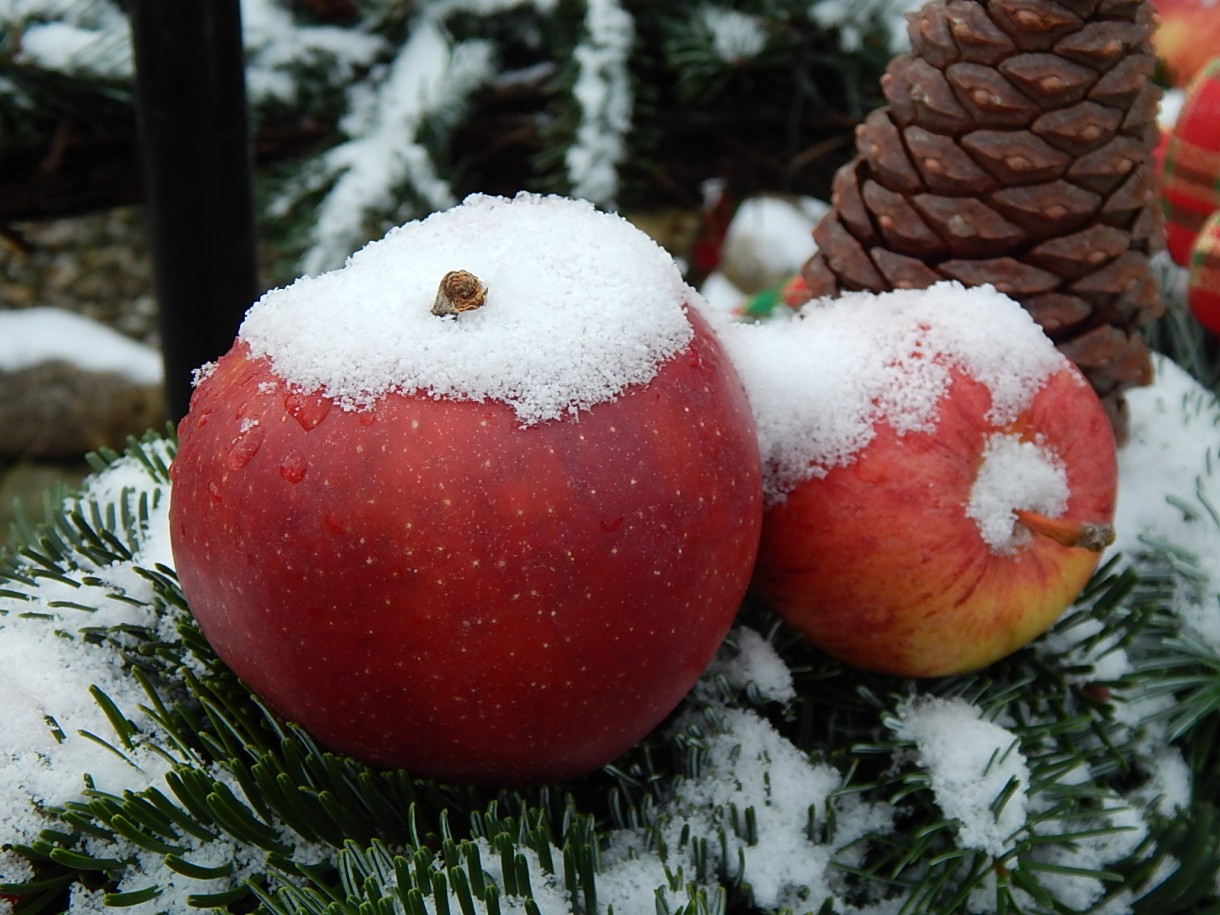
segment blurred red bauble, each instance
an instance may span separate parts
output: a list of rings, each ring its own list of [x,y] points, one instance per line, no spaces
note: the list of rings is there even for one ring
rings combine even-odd
[[[1194,240],[1210,215],[1220,207],[1220,57],[1214,57],[1189,85],[1182,110],[1169,135],[1165,145],[1161,176],[1161,197],[1165,216],[1166,242],[1171,257],[1180,265],[1189,265]]]
[[[1213,212],[1197,238],[1191,253],[1187,296],[1190,309],[1197,320],[1214,333],[1220,333],[1220,210]]]

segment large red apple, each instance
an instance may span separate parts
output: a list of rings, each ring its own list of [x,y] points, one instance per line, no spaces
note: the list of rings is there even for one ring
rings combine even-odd
[[[688,293],[667,255],[625,221],[569,200],[521,196],[511,201],[480,197],[394,233],[354,257],[346,268],[269,294],[250,311],[235,346],[197,384],[172,468],[171,535],[178,575],[193,614],[215,651],[279,714],[304,726],[325,746],[382,766],[456,780],[510,784],[565,779],[591,772],[631,747],[675,707],[711,659],[733,619],[750,577],[762,519],[757,438],[745,395],[733,368],[703,319],[682,301]],[[479,309],[441,317],[428,313],[441,276],[457,266],[471,272],[440,301],[444,313],[486,299]]]
[[[756,577],[757,592],[814,644],[851,665],[896,675],[931,676],[971,671],[1009,654],[1046,630],[1078,595],[1096,566],[1114,511],[1117,472],[1114,438],[1104,410],[1089,385],[1015,303],[994,292],[944,284],[927,291],[848,297],[839,303],[807,305],[798,321],[736,332],[732,342],[765,433],[769,494]],[[783,384],[789,403],[768,407]]]

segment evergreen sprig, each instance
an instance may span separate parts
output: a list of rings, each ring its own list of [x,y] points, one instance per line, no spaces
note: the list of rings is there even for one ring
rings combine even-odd
[[[668,722],[602,772],[570,784],[515,791],[463,787],[370,767],[323,750],[301,729],[279,720],[216,658],[192,622],[171,568],[136,569],[150,585],[164,626],[90,626],[88,602],[59,601],[56,609],[80,615],[76,634],[95,650],[112,651],[146,699],[130,709],[96,686],[91,691],[111,732],[85,735],[134,767],[140,752],[154,752],[168,767],[163,783],[117,793],[100,791],[87,776],[81,796],[29,814],[47,822],[36,841],[14,848],[35,867],[32,878],[0,886],[24,913],[61,911],[73,885],[96,890],[107,906],[156,906],[164,890],[150,868],[196,886],[189,905],[274,913],[481,912],[516,910],[602,912],[609,898],[598,890],[628,836],[636,855],[657,860],[655,909],[677,915],[759,911],[750,857],[767,837],[760,832],[761,807],[715,795],[700,810],[677,803],[683,788],[723,774],[721,750],[742,713],[764,720],[790,743],[842,776],[832,796],[808,809],[806,839],[832,847],[854,804],[891,811],[888,826],[868,829],[835,848],[831,879],[841,900],[864,906],[889,899],[897,912],[963,911],[970,898],[986,898],[997,912],[1074,912],[1055,892],[1066,881],[1093,881],[1097,907],[1112,903],[1139,913],[1220,911],[1215,892],[1220,846],[1215,770],[1220,724],[1220,656],[1181,625],[1174,603],[1204,579],[1189,553],[1153,541],[1136,563],[1109,562],[1048,638],[975,675],[911,682],[850,670],[820,655],[760,606],[743,607],[740,623],[764,639],[792,673],[797,698],[781,703],[729,670],[740,648],[731,638],[720,661]],[[1020,752],[1028,765],[1029,785],[1006,782],[991,804],[996,816],[1023,791],[1030,811],[999,857],[962,844],[958,823],[941,810],[930,771],[897,723],[912,700],[963,701],[1012,732],[1014,744],[996,756]],[[0,570],[4,598],[27,597],[45,580],[86,591],[95,567],[134,562],[161,490],[134,488],[115,500],[69,498],[39,527],[20,522]],[[1163,813],[1146,794],[1150,752],[1176,746],[1196,782],[1187,810]],[[94,459],[101,475],[122,458],[135,462],[151,482],[166,483],[173,442],[154,435]],[[1106,840],[1130,846],[1105,860],[1080,859],[1079,849]],[[1130,659],[1110,680],[1100,673],[1116,651]],[[31,620],[52,616],[24,598]],[[830,899],[808,911],[839,912]]]

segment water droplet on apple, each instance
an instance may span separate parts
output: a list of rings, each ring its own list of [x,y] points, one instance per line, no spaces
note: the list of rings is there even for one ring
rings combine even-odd
[[[328,513],[323,516],[323,523],[327,530],[332,533],[341,535],[347,533],[347,526],[333,514]]]
[[[220,504],[223,500],[218,483],[214,481],[210,481],[207,486],[207,493],[210,501],[214,504]]]
[[[299,483],[304,477],[308,469],[308,465],[304,458],[293,452],[284,458],[279,467],[279,473],[285,480],[291,483]]]
[[[624,516],[620,515],[610,519],[605,519],[601,520],[600,525],[602,530],[607,533],[612,533],[618,530],[621,526],[624,520]]]
[[[694,369],[698,369],[702,367],[703,363],[703,358],[699,349],[692,345],[688,358],[689,366]]]
[[[362,410],[358,415],[358,421],[361,426],[372,426],[376,421],[376,415],[372,409]]]
[[[306,432],[313,429],[323,421],[332,407],[332,401],[324,396],[314,394],[290,393],[285,395],[284,401],[285,409],[301,426]]]
[[[265,433],[262,426],[256,422],[244,423],[241,430],[231,445],[225,459],[225,467],[230,470],[238,470],[248,464],[258,451],[263,443]]]

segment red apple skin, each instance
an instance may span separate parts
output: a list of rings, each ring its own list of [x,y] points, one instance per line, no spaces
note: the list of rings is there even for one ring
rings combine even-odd
[[[888,674],[916,677],[944,676],[978,669],[1015,651],[1046,630],[1078,595],[1097,565],[1099,554],[1037,536],[1008,555],[994,553],[964,510],[980,465],[986,439],[995,432],[1016,433],[1057,453],[1065,466],[1070,496],[1063,519],[1109,524],[1113,517],[1117,477],[1116,444],[1103,408],[1074,367],[1055,373],[1035,396],[1029,408],[1010,426],[996,429],[984,420],[992,400],[986,387],[955,370],[934,431],[898,435],[888,423],[878,423],[874,440],[850,463],[801,484],[766,512],[755,585],[760,596],[819,648],[852,666]]]
[[[171,542],[179,579],[193,614],[217,654],[279,714],[306,727],[324,746],[381,767],[404,767],[415,775],[497,785],[551,782],[588,774],[630,748],[674,709],[712,658],[738,611],[756,557],[762,514],[759,456],[752,415],[734,370],[704,321],[691,310],[695,338],[648,382],[576,416],[524,427],[509,405],[391,394],[366,411],[344,411],[319,395],[296,397],[240,340],[195,390],[172,467]]]

